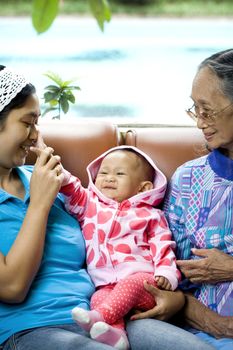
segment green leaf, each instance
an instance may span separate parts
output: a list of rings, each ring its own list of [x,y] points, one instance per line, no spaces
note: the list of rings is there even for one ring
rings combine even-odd
[[[49,91],[52,92],[59,92],[60,91],[60,87],[56,85],[49,85],[44,88],[44,89]]]
[[[80,90],[82,89],[78,86],[69,86],[68,89],[71,90]]]
[[[54,100],[50,100],[49,103],[51,107],[56,106],[58,106],[54,108],[58,108],[59,103],[57,99],[52,99]]]
[[[109,5],[107,0],[88,0],[93,15],[96,19],[99,26],[102,31],[104,31],[104,24],[107,20],[108,23],[111,19],[111,13]]]
[[[76,81],[76,79],[70,79],[72,80],[67,80],[62,82],[62,87],[66,87],[71,85],[70,84]]]
[[[53,100],[57,100],[59,96],[59,92],[60,94],[59,90],[58,92],[52,92],[48,91],[44,93],[44,97],[45,103],[49,102]]]
[[[58,13],[59,5],[59,0],[33,0],[32,16],[32,20],[33,26],[36,30],[38,34],[45,32],[51,25],[56,17]]]
[[[62,111],[66,114],[68,112],[69,108],[69,104],[67,99],[66,96],[61,96],[60,103]]]
[[[60,87],[64,86],[63,85],[63,81],[60,76],[56,73],[49,71],[45,73],[44,72],[44,76],[46,76],[53,81]]]
[[[75,103],[75,97],[71,92],[70,94],[66,93],[66,96],[67,100],[71,102],[71,103]]]

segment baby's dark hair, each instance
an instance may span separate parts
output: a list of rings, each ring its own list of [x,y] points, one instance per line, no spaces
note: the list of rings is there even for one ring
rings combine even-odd
[[[149,181],[153,183],[155,178],[155,170],[152,166],[144,156],[137,152],[133,149],[127,148],[128,149],[123,149],[123,151],[131,152],[131,153],[135,154],[136,158],[138,162],[138,165],[142,167],[144,172],[143,175],[143,181]]]
[[[23,87],[21,91],[11,100],[9,104],[4,107],[4,108],[0,113],[0,125],[3,125],[9,114],[13,109],[17,109],[23,107],[25,104],[28,97],[36,92],[35,86],[30,83],[29,83]],[[0,71],[7,67],[1,65],[0,66]]]

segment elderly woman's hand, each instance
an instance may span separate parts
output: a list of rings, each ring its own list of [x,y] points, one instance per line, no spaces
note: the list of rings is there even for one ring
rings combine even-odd
[[[181,309],[184,305],[185,301],[185,297],[181,291],[172,291],[162,290],[155,287],[151,285],[144,281],[144,286],[147,291],[155,298],[155,302],[156,304],[154,308],[150,310],[143,312],[136,312],[131,318],[131,320],[135,320],[147,318],[155,318],[164,321],[169,319]]]
[[[177,264],[180,269],[185,276],[187,278],[193,283],[210,283],[214,284],[220,282],[229,281],[233,281],[233,257],[220,251],[220,250],[214,248],[212,249],[192,249],[193,254],[197,256],[201,257],[201,259],[191,260],[177,260]]]

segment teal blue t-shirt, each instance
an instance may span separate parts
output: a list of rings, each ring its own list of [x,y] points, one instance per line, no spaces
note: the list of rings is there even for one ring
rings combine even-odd
[[[77,305],[86,309],[89,309],[89,301],[94,289],[92,282],[84,267],[85,261],[85,245],[79,225],[76,219],[66,212],[63,205],[63,199],[61,195],[58,195],[51,209],[48,220],[46,238],[44,252],[40,268],[36,276],[25,301],[19,304],[12,304],[0,303],[0,345],[14,333],[30,328],[58,324],[72,323],[71,310]],[[29,202],[29,183],[33,167],[25,166],[16,169],[24,185],[26,192],[24,200],[21,200],[9,194],[0,189],[0,250],[5,256],[11,247],[19,231],[26,213]]]

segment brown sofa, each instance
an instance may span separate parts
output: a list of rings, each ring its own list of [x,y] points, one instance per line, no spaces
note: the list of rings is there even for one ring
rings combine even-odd
[[[136,128],[126,131],[124,137],[124,144],[136,146],[149,155],[163,172],[169,180],[177,167],[187,161],[198,157],[206,153],[204,140],[201,132],[195,127],[183,127],[164,127]]]
[[[158,166],[165,174],[169,180],[176,168],[187,160],[195,158],[201,155],[201,151],[204,141],[201,133],[196,127],[156,127],[127,129],[122,130],[112,123],[99,121],[93,122],[77,121],[73,122],[52,121],[48,122],[41,122],[40,129],[46,143],[55,149],[55,153],[61,156],[64,167],[72,173],[80,178],[85,186],[87,185],[87,179],[86,168],[87,164],[109,148],[122,144],[133,145],[148,153]],[[27,163],[32,164],[35,160],[34,155],[29,155]]]
[[[102,153],[112,147],[119,145],[123,142],[121,134],[118,129],[114,124],[102,122],[74,122],[70,123],[58,121],[52,121],[50,122],[41,122],[39,128],[47,145],[53,147],[55,151],[55,154],[61,155],[63,166],[73,174],[80,178],[84,186],[86,186],[88,178],[87,179],[86,165]],[[35,160],[34,154],[30,154],[27,160],[27,164],[33,164]]]

